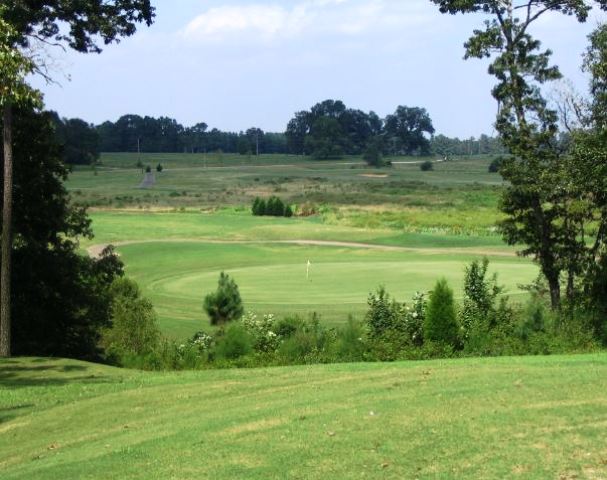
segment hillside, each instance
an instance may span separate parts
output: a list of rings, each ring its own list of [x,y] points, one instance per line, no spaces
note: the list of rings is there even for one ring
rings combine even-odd
[[[171,373],[144,373],[67,360],[35,358],[0,360],[0,467],[3,479],[121,479],[243,478],[252,479],[285,478],[526,478],[543,479],[604,478],[607,474],[607,448],[602,440],[607,416],[607,354],[581,356],[484,359],[384,364],[358,364],[266,369]]]

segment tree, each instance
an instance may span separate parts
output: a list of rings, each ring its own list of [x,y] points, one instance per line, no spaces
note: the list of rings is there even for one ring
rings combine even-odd
[[[10,356],[11,302],[10,285],[11,271],[12,227],[12,105],[33,101],[36,96],[24,81],[25,75],[35,71],[42,74],[44,66],[41,59],[37,62],[24,57],[16,47],[28,47],[33,40],[49,43],[65,44],[79,52],[101,52],[100,48],[95,42],[100,37],[107,45],[119,37],[133,35],[137,22],[145,22],[150,25],[155,14],[149,0],[126,0],[101,2],[97,0],[74,2],[70,0],[8,0],[0,11],[0,61],[2,89],[1,105],[3,112],[4,186],[2,244],[0,249],[2,264],[0,270],[0,356]],[[70,26],[62,29],[60,25]]]
[[[252,214],[255,216],[264,216],[266,213],[266,203],[264,199],[257,197],[256,197],[253,203],[252,210]]]
[[[342,142],[343,138],[343,131],[338,120],[330,116],[322,116],[315,120],[310,130],[310,134],[306,139],[305,144],[306,150],[310,152],[315,159],[325,159],[340,158],[343,154]]]
[[[94,165],[97,161],[99,157],[99,135],[97,129],[93,126],[80,119],[61,119],[55,112],[51,112],[51,117],[55,126],[57,141],[62,146],[64,162],[71,165]]]
[[[567,215],[565,190],[557,187],[563,184],[563,161],[558,140],[558,120],[556,112],[548,107],[540,86],[561,77],[558,68],[550,65],[551,50],[541,50],[541,43],[529,34],[530,26],[544,15],[551,12],[573,15],[580,21],[585,21],[591,8],[590,3],[582,0],[483,0],[431,0],[444,13],[480,13],[491,16],[482,30],[475,30],[473,35],[465,44],[467,58],[493,58],[489,71],[498,81],[492,92],[500,107],[495,126],[503,144],[512,155],[503,162],[500,172],[508,183],[499,206],[507,218],[499,225],[505,239],[510,244],[524,244],[525,248],[519,253],[535,258],[548,282],[553,309],[559,309],[561,304],[560,278],[562,271],[573,264],[567,260],[576,249]],[[600,7],[606,9],[607,0],[599,0]]]
[[[235,281],[222,271],[219,278],[217,290],[213,293],[208,294],[205,298],[203,304],[203,308],[209,317],[212,325],[217,325],[222,326],[226,323],[241,317],[244,311],[241,297]]]
[[[2,111],[3,135],[3,155],[4,165],[3,176],[4,182],[3,189],[2,234],[0,250],[0,357],[7,357],[11,355],[11,275],[13,240],[12,222],[13,210],[13,108],[17,106],[31,106],[40,102],[40,96],[25,83],[25,77],[34,71],[34,64],[20,53],[14,46],[13,42],[17,33],[14,28],[0,17],[0,107]],[[1,8],[0,15],[5,13],[5,8]]]
[[[363,155],[364,161],[370,166],[378,168],[384,166],[384,162],[382,156],[382,151],[383,141],[381,137],[374,137],[368,144]]]
[[[127,355],[144,355],[150,353],[157,347],[160,336],[160,332],[157,326],[156,315],[150,301],[142,296],[138,286],[134,281],[126,278],[119,278],[112,283],[110,290],[112,300],[111,305],[111,314],[112,324],[110,328],[104,330],[102,342],[108,354],[120,357]]]
[[[430,152],[430,142],[423,134],[433,135],[435,131],[430,116],[424,108],[414,107],[399,106],[394,114],[386,117],[385,124],[385,129],[386,135],[396,140],[397,150],[408,155],[418,152],[422,155],[428,155]]]
[[[62,162],[60,146],[56,142],[50,113],[34,113],[27,108],[14,110],[13,139],[15,158],[14,181],[14,233],[17,240],[13,246],[11,309],[13,323],[11,331],[12,353],[19,355],[61,356],[93,360],[99,357],[98,345],[100,330],[110,326],[110,286],[115,278],[122,275],[122,264],[112,249],[106,249],[99,258],[91,258],[79,252],[78,237],[91,238],[90,220],[83,209],[74,207],[64,184],[69,171]]]
[[[459,331],[453,295],[453,291],[449,287],[445,278],[443,278],[436,283],[435,287],[430,294],[424,321],[424,339],[453,346],[457,346],[459,341],[458,331]]]

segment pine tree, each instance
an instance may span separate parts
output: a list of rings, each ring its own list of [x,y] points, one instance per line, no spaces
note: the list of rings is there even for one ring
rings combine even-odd
[[[458,343],[458,326],[454,301],[453,296],[453,292],[449,287],[445,278],[438,281],[434,289],[430,294],[424,325],[424,339],[453,346],[455,347]]]

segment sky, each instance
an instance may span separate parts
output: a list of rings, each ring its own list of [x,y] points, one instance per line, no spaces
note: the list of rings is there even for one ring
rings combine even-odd
[[[43,91],[47,108],[58,111],[62,117],[80,117],[96,125],[128,113],[153,116],[170,116],[187,127],[202,121],[221,130],[240,131],[255,126],[267,131],[283,131],[295,112],[308,109],[317,102],[327,99],[341,99],[348,107],[375,112],[382,117],[394,112],[398,105],[427,108],[437,133],[464,138],[492,133],[497,106],[490,93],[494,81],[487,73],[488,61],[463,60],[463,44],[485,19],[479,15],[444,15],[428,0],[152,0],[157,15],[153,27],[140,27],[135,35],[105,49],[100,55],[52,50],[55,84],[48,85],[36,78],[33,83]],[[554,54],[553,59],[567,79],[582,93],[588,80],[580,70],[581,56],[587,45],[587,36],[604,17],[595,12],[586,24],[578,24],[574,18],[552,15],[537,22],[532,31]]]

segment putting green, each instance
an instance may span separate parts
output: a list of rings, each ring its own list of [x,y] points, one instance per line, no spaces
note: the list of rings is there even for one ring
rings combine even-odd
[[[277,315],[319,313],[324,321],[334,325],[344,322],[350,314],[360,317],[364,314],[368,294],[382,284],[400,301],[408,300],[418,291],[429,291],[439,277],[445,277],[453,288],[457,297],[461,296],[464,266],[479,255],[461,252],[448,254],[440,251],[424,250],[395,251],[391,250],[326,246],[259,244],[231,244],[173,241],[124,245],[118,248],[127,266],[127,272],[141,284],[145,294],[151,298],[158,312],[161,326],[167,334],[179,337],[190,335],[195,331],[208,328],[208,320],[202,310],[202,298],[215,289],[220,271],[229,273],[238,284],[246,309],[260,314],[273,313]],[[500,282],[506,286],[508,295],[515,296],[523,293],[517,285],[531,282],[537,274],[537,268],[529,262],[515,257],[496,257],[491,259],[493,271],[498,273]],[[307,276],[307,260],[312,262]]]

